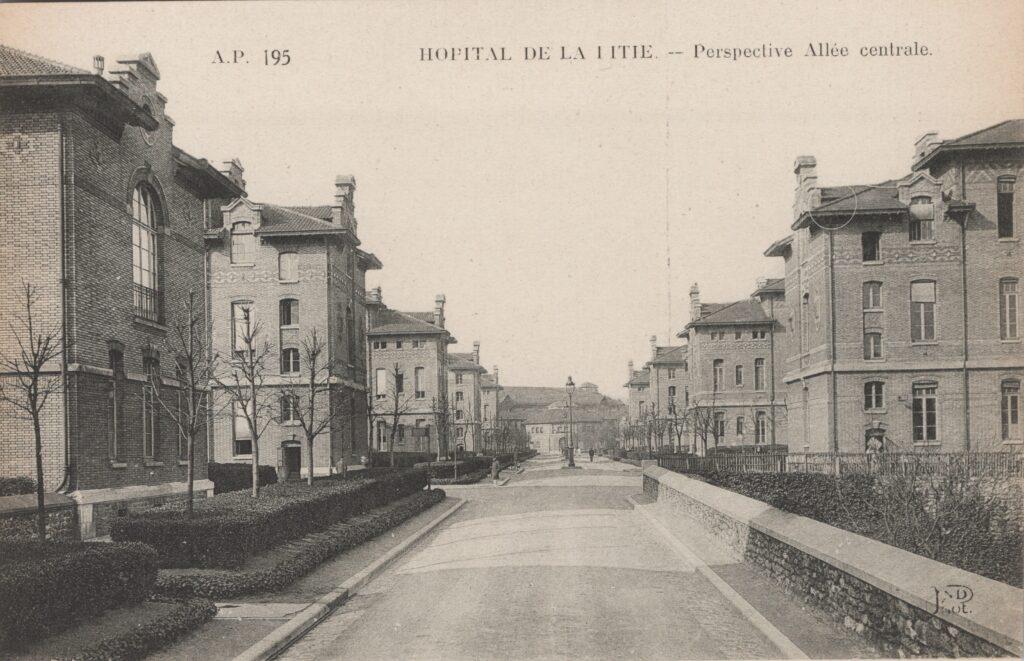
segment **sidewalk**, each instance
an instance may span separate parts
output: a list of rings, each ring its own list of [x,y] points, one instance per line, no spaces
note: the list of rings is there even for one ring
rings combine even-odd
[[[738,557],[729,549],[705,531],[700,523],[644,495],[631,496],[638,511],[660,523],[674,539],[707,565],[721,580],[809,658],[881,658],[881,654],[863,638],[845,628],[820,610],[806,605],[795,596],[785,593],[782,587],[762,574],[757,568]]]
[[[215,619],[168,647],[146,658],[159,661],[231,659],[248,649],[311,604],[361,572],[369,565],[417,533],[456,503],[458,499],[449,497],[434,506],[374,539],[335,557],[281,591],[240,597],[229,602],[218,602],[219,611]]]

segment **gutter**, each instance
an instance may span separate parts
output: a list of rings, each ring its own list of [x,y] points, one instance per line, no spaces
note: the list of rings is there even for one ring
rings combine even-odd
[[[962,374],[964,397],[964,451],[968,452],[971,448],[970,429],[970,385],[968,368],[969,350],[968,336],[969,326],[967,284],[967,255],[966,234],[969,211],[958,219],[961,231],[961,271],[962,305],[963,363]],[[966,201],[966,176],[964,162],[961,158],[960,163],[960,186],[961,200]]]
[[[71,478],[71,452],[68,378],[67,301],[67,267],[65,238],[66,218],[65,194],[68,189],[65,182],[66,172],[66,132],[63,118],[58,121],[59,154],[58,165],[59,199],[59,238],[58,242],[60,253],[61,322],[61,365],[64,447],[64,474],[61,482],[55,491],[72,491]]]

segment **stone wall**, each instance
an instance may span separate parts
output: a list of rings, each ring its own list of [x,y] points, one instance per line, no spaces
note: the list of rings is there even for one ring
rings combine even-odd
[[[805,518],[784,512],[755,500],[656,467],[644,469],[644,492],[701,524],[739,557],[755,565],[785,590],[822,609],[845,626],[861,634],[887,656],[1021,656],[1022,590]]]
[[[30,538],[36,535],[36,494],[30,494],[0,497],[0,539],[13,538]],[[44,495],[47,520],[47,538],[53,540],[78,540],[78,533],[74,501],[62,495],[48,493]]]

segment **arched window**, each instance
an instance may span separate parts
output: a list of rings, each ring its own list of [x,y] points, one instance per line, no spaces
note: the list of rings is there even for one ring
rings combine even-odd
[[[146,319],[157,322],[161,321],[161,309],[159,292],[158,227],[158,209],[155,196],[151,188],[144,184],[140,184],[133,190],[132,207],[134,308],[137,315]]]
[[[255,257],[255,239],[251,223],[245,222],[237,222],[232,226],[231,235],[230,255],[232,264],[253,264]]]

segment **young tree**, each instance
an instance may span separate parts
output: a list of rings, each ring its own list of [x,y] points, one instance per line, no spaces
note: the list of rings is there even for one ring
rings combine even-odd
[[[214,377],[214,359],[209,353],[204,339],[205,319],[194,291],[190,291],[184,306],[184,320],[175,324],[168,340],[176,356],[176,379],[180,387],[170,390],[161,389],[158,377],[152,385],[152,392],[157,403],[175,425],[181,438],[185,440],[187,447],[187,516],[191,517],[193,512],[195,449],[198,435],[205,425],[211,409],[208,388]]]
[[[713,392],[710,400],[695,399],[693,406],[689,409],[688,422],[693,431],[695,444],[699,444],[702,449],[702,454],[706,456],[708,447],[708,439],[713,440],[714,446],[718,446],[720,440],[721,430],[718,422],[717,411],[717,392]]]
[[[272,352],[271,344],[263,338],[262,323],[253,320],[250,308],[239,306],[242,319],[233,319],[234,344],[229,359],[223,361],[223,368],[216,371],[214,382],[228,395],[227,407],[231,408],[232,424],[236,423],[235,416],[242,415],[250,434],[252,469],[252,498],[259,496],[259,439],[272,419],[271,407],[264,390],[265,379],[268,369],[267,363]]]
[[[33,426],[36,476],[37,532],[40,540],[46,540],[46,514],[45,510],[42,433],[42,417],[44,409],[50,397],[61,392],[64,386],[61,376],[46,373],[55,369],[53,363],[64,355],[62,323],[48,324],[38,317],[39,292],[32,284],[22,282],[22,311],[13,315],[13,320],[8,324],[9,338],[17,347],[17,351],[0,356],[0,369],[9,373],[13,383],[0,380],[0,401],[6,402],[17,410],[22,418],[30,420]]]
[[[301,381],[284,387],[281,391],[281,408],[274,417],[279,423],[290,421],[298,422],[306,441],[308,468],[307,483],[312,486],[314,471],[314,446],[316,438],[337,423],[347,419],[354,414],[347,405],[337,401],[331,401],[331,387],[332,365],[328,358],[328,346],[314,328],[302,341],[300,347],[301,366],[305,374]]]
[[[443,455],[451,450],[451,441],[455,425],[455,408],[454,403],[449,404],[446,394],[441,394],[431,400],[431,409],[437,431],[437,460],[441,462]]]
[[[415,395],[411,396],[405,394],[404,381],[404,376],[400,369],[399,365],[396,361],[388,375],[390,377],[387,389],[388,400],[387,404],[388,408],[386,415],[390,418],[391,422],[389,434],[388,449],[391,467],[395,467],[395,460],[394,447],[402,417],[409,408]]]

